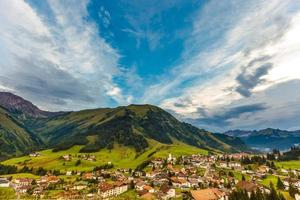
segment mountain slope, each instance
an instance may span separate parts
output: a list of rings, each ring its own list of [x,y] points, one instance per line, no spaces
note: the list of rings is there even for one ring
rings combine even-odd
[[[12,155],[16,155],[16,156],[24,154],[39,148],[41,141],[31,133],[19,122],[7,111],[1,107],[0,108],[0,160],[2,160]]]
[[[113,144],[116,143],[126,146],[133,146],[137,151],[141,151],[149,146],[147,140],[151,139],[166,144],[171,144],[175,141],[179,141],[187,144],[206,149],[213,149],[223,151],[240,151],[239,147],[234,147],[227,143],[229,140],[219,137],[212,133],[195,127],[189,124],[180,122],[167,112],[158,107],[150,105],[131,105],[126,107],[108,108],[89,110],[67,113],[63,115],[41,120],[32,128],[38,133],[40,138],[51,147],[66,148],[78,144],[85,145],[82,151],[86,152],[99,150],[101,148],[112,148]],[[237,139],[232,137],[231,140]]]
[[[158,107],[150,105],[135,105],[123,106],[115,108],[103,108],[70,112],[62,112],[54,113],[41,110],[30,102],[10,93],[0,92],[0,104],[4,107],[1,111],[1,134],[0,138],[2,154],[6,157],[12,155],[19,155],[37,149],[42,149],[53,148],[57,151],[63,149],[67,149],[75,145],[81,145],[81,152],[94,152],[104,148],[112,149],[117,144],[128,147],[132,147],[138,152],[142,152],[149,148],[149,142],[155,142],[163,144],[183,144],[213,151],[219,151],[234,152],[247,150],[244,144],[237,137],[221,136],[179,121],[170,114],[162,109]]]
[[[288,149],[292,146],[298,144],[300,144],[300,131],[288,131],[284,130],[267,128],[262,130],[256,131],[247,131],[235,130],[224,133],[231,136],[240,137],[248,146],[260,149],[277,149],[284,150]]]

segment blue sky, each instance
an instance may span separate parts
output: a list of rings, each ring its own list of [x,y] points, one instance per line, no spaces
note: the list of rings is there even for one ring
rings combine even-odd
[[[230,129],[259,129],[269,127],[287,129],[299,129],[300,115],[300,2],[289,0],[255,0],[251,1],[231,0],[227,1],[209,0],[198,1],[170,0],[159,1],[117,0],[84,0],[80,1],[70,0],[65,1],[51,0],[44,1],[32,0],[5,0],[0,2],[0,52],[2,56],[0,63],[0,90],[12,92],[30,100],[41,108],[48,110],[76,110],[100,107],[113,107],[121,105],[149,103],[160,106],[170,112],[178,118],[200,127],[215,131],[224,131]]]

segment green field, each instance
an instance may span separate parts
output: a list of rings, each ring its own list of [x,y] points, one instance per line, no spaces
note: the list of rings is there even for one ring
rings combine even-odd
[[[275,163],[277,167],[287,169],[300,169],[300,160],[293,160],[293,161],[277,162]]]
[[[4,200],[16,199],[15,191],[11,188],[0,188],[0,199],[4,199],[2,200],[6,199]]]
[[[273,175],[267,175],[267,177],[261,181],[260,182],[261,184],[267,187],[270,187],[270,182],[271,184],[271,181],[276,188],[277,181],[277,177]]]
[[[94,153],[89,153],[91,155],[96,155],[96,161],[87,161],[77,157],[80,155],[88,154],[86,153],[78,153],[82,146],[74,146],[67,150],[56,152],[52,152],[52,149],[40,151],[41,156],[37,157],[32,157],[26,156],[10,159],[2,162],[2,164],[9,165],[15,165],[21,168],[26,165],[26,166],[35,168],[42,167],[49,170],[60,170],[64,172],[72,170],[85,171],[91,170],[95,167],[110,162],[114,165],[115,168],[134,168],[141,163],[151,157],[167,157],[170,152],[172,155],[176,156],[200,153],[206,155],[209,153],[207,151],[181,143],[176,143],[171,145],[167,145],[163,144],[157,142],[149,141],[150,147],[140,154],[137,154],[133,148],[123,147],[116,144],[112,150],[104,149]],[[65,161],[60,157],[67,154],[72,155],[72,161]],[[81,161],[81,163],[78,167],[74,165],[79,158]]]
[[[37,179],[40,177],[30,173],[18,173],[16,174],[11,174],[5,175],[1,175],[1,177],[12,177],[13,179],[18,178],[28,178]]]

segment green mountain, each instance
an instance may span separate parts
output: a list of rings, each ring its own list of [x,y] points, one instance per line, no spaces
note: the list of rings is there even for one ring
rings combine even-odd
[[[102,148],[112,148],[113,144],[116,143],[126,146],[133,146],[138,152],[148,147],[148,138],[165,144],[171,144],[175,141],[179,141],[194,146],[205,149],[225,151],[239,151],[240,146],[234,147],[227,143],[228,141],[237,140],[236,144],[244,144],[237,138],[227,136],[221,137],[202,129],[199,129],[189,124],[179,121],[171,115],[162,109],[158,107],[150,105],[130,105],[125,107],[109,108],[86,110],[76,112],[72,112],[52,118],[42,119],[32,127],[42,140],[51,147],[56,147],[60,149],[68,148],[74,145],[85,145],[82,151],[85,152],[96,151]]]
[[[17,120],[6,110],[4,108],[0,107],[0,160],[4,159],[10,156],[18,156],[32,151],[38,148],[41,144],[41,142],[38,137],[37,137],[25,127]]]
[[[113,108],[103,108],[70,112],[62,112],[56,113],[46,112],[39,109],[31,103],[15,95],[9,93],[3,94],[0,93],[0,105],[7,106],[1,112],[1,123],[2,139],[1,152],[6,152],[5,156],[16,155],[38,149],[52,148],[56,151],[67,149],[75,145],[81,145],[80,152],[94,152],[104,148],[112,149],[117,144],[124,146],[132,147],[138,152],[144,152],[149,146],[149,142],[153,143],[153,141],[162,144],[170,144],[181,143],[212,151],[218,151],[235,152],[249,150],[239,138],[212,133],[205,130],[197,128],[189,124],[179,121],[170,114],[162,109],[158,107],[150,105],[132,105]],[[10,147],[4,150],[6,146]]]

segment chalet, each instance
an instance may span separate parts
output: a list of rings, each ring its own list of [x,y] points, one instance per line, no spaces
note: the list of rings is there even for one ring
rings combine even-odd
[[[62,158],[66,161],[70,161],[72,158],[72,156],[70,155],[63,155]]]
[[[144,186],[146,186],[146,184],[142,181],[140,181],[136,183],[135,186],[136,190],[144,190]]]
[[[175,197],[176,195],[175,189],[174,189],[170,187],[166,184],[162,185],[160,189],[161,193],[161,199],[170,199]]]
[[[40,153],[36,152],[34,153],[30,153],[29,156],[32,157],[39,157],[40,155]]]
[[[122,182],[118,182],[114,183],[115,196],[116,195],[118,195],[123,193],[127,191],[128,189],[128,185],[126,183]]]
[[[228,167],[232,168],[237,169],[241,168],[241,164],[237,162],[229,162],[228,165]]]
[[[199,180],[195,178],[188,178],[188,180],[190,184],[191,187],[198,187],[199,185]]]
[[[268,166],[262,165],[263,166],[259,166],[257,170],[257,172],[261,173],[265,173],[269,172],[270,168]]]
[[[67,171],[66,174],[67,176],[71,176],[72,175],[72,171]]]
[[[190,182],[189,182],[185,179],[181,179],[176,177],[172,177],[171,180],[174,187],[181,188],[190,188],[191,186]]]
[[[283,183],[286,189],[288,189],[290,185],[291,184],[299,189],[300,189],[300,180],[296,179],[289,178],[285,178],[284,180],[283,178]]]
[[[29,185],[21,185],[21,186],[16,188],[16,191],[19,193],[26,193],[30,188],[31,190],[31,186]]]
[[[33,194],[34,196],[38,196],[42,195],[43,191],[43,188],[42,187],[38,187],[33,190]]]
[[[51,175],[52,176],[47,176],[47,179],[48,183],[56,184],[56,183],[60,182],[60,181],[59,177]]]
[[[10,185],[10,183],[8,179],[6,178],[0,178],[0,187],[9,187]]]
[[[83,174],[83,177],[81,177],[85,180],[90,180],[94,179],[94,177],[93,173],[87,173]]]
[[[19,186],[27,186],[31,185],[31,184],[33,181],[33,179],[27,178],[18,178],[14,180],[14,183],[18,185]]]
[[[76,182],[73,187],[73,190],[82,190],[88,187],[88,183],[84,181],[79,181],[81,182]]]
[[[101,183],[99,186],[98,194],[103,198],[104,198],[104,199],[109,197],[114,196],[114,190],[113,185],[103,182],[105,183]]]
[[[142,188],[145,190],[149,192],[150,193],[154,193],[154,188],[148,185],[146,185]]]
[[[126,183],[118,182],[117,182],[113,184],[106,183],[104,182],[105,183],[100,183],[99,186],[98,194],[103,198],[107,198],[112,196],[116,196],[125,192],[128,190],[128,185]]]
[[[222,168],[227,168],[228,166],[228,162],[222,161],[219,163],[219,166]]]
[[[212,188],[210,189],[192,190],[190,192],[190,196],[195,200],[225,200],[227,198],[226,193],[216,188]]]

